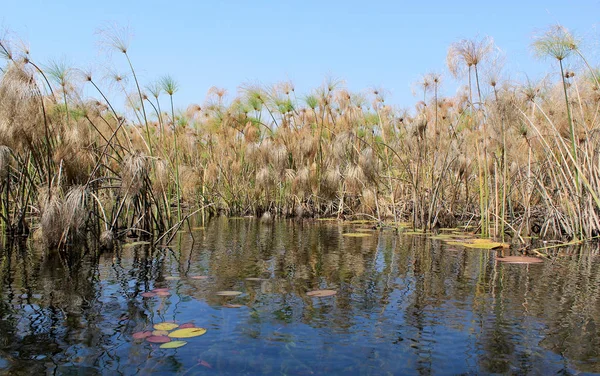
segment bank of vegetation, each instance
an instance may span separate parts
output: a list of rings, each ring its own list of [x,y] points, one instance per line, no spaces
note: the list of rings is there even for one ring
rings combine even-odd
[[[355,94],[333,79],[306,95],[298,93],[290,81],[271,86],[243,85],[233,99],[219,88],[211,88],[204,103],[177,110],[177,82],[167,75],[152,82],[139,82],[127,41],[115,29],[103,33],[102,38],[130,68],[127,75],[112,74],[109,82],[97,72],[89,72],[57,62],[46,64],[36,61],[25,46],[8,33],[0,39],[0,220],[8,236],[34,235],[50,247],[60,247],[91,235],[109,247],[114,240],[130,235],[168,239],[191,214],[308,217],[369,218],[379,221],[408,222],[425,230],[471,223],[482,236],[521,238],[533,234],[546,238],[591,239],[600,231],[599,70],[588,61],[579,40],[562,26],[552,26],[532,41],[532,51],[548,62],[548,77],[539,81],[515,82],[504,77],[499,51],[489,37],[458,41],[449,46],[447,58],[448,74],[426,73],[414,87],[420,101],[410,111],[390,106],[382,89]],[[465,85],[455,96],[442,96],[442,83],[454,76]],[[108,91],[122,93],[127,103],[112,103]]]

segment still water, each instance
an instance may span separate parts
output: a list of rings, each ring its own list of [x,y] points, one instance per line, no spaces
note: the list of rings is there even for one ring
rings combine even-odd
[[[216,219],[192,234],[180,232],[169,248],[153,249],[147,245],[131,246],[74,261],[47,255],[30,248],[4,247],[1,254],[0,347],[0,374],[113,375],[337,375],[484,374],[574,374],[599,373],[600,260],[594,251],[565,250],[559,258],[536,265],[501,264],[495,261],[496,251],[465,249],[417,235],[399,235],[392,231],[366,231],[367,237],[341,236],[365,225],[309,221],[278,221],[266,223],[250,219]],[[204,335],[186,339],[186,346],[166,350],[143,339],[135,340],[132,334],[152,330],[155,323],[171,322],[208,329]],[[318,298],[305,295],[308,291],[327,288],[338,292],[335,296]],[[215,293],[223,290],[240,291],[240,296],[220,296]],[[142,292],[164,291],[163,296],[141,297]]]

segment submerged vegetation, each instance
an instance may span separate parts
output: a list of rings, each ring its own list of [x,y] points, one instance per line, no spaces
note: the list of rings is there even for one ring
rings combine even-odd
[[[228,102],[226,90],[211,88],[204,104],[178,111],[175,106],[178,84],[169,75],[149,84],[140,83],[130,56],[127,37],[114,30],[101,33],[106,45],[123,56],[129,68],[130,83],[123,74],[111,74],[110,85],[127,99],[123,112],[109,98],[106,82],[87,71],[77,70],[59,61],[45,66],[33,60],[28,49],[7,34],[0,39],[0,221],[6,234],[15,236],[33,234],[50,247],[60,247],[89,236],[110,247],[115,240],[128,235],[155,237],[167,241],[191,214],[255,215],[264,217],[329,217],[406,221],[423,230],[466,224],[475,225],[482,236],[520,239],[533,234],[548,238],[590,239],[599,235],[600,192],[599,137],[600,84],[597,70],[588,63],[577,39],[563,27],[553,26],[531,43],[536,54],[549,60],[552,74],[539,82],[518,83],[503,78],[501,58],[491,38],[458,41],[449,47],[447,63],[451,74],[466,84],[455,96],[441,96],[442,74],[426,73],[416,87],[422,98],[413,111],[396,109],[387,104],[384,90],[352,94],[341,83],[330,79],[307,96],[298,96],[292,83],[284,82],[269,86],[246,85]]]

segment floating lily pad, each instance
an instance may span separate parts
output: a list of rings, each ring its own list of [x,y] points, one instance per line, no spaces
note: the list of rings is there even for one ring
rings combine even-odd
[[[132,337],[137,340],[144,339],[153,335],[151,331],[140,331],[142,332],[137,332],[132,334]]]
[[[169,331],[171,330],[179,327],[179,325],[175,323],[169,322],[163,322],[153,325],[154,329],[159,330]]]
[[[137,241],[139,242],[126,243],[121,246],[124,248],[128,248],[142,245],[146,245],[151,244],[150,242],[146,241]]]
[[[178,327],[181,329],[191,328],[195,328],[195,325],[192,323],[186,323],[182,324]]]
[[[363,237],[370,237],[371,235],[372,234],[361,232],[358,232],[354,233],[346,233],[342,234],[343,236],[350,237],[358,237],[356,238]]]
[[[507,256],[502,258],[498,257],[496,259],[497,261],[505,263],[518,264],[536,264],[543,263],[543,260],[539,258],[534,257],[522,256]]]
[[[154,330],[152,333],[153,336],[166,336],[170,333],[166,330]]]
[[[204,328],[186,328],[184,329],[179,329],[174,331],[169,334],[169,337],[174,338],[189,338],[203,335],[208,331]]]
[[[164,280],[178,280],[181,278],[177,276],[168,276],[164,278],[166,279]]]
[[[333,290],[313,290],[315,291],[311,291],[307,292],[307,296],[314,297],[326,297],[333,296],[337,294],[337,291]]]
[[[447,244],[452,245],[456,245],[466,247],[466,248],[483,249],[489,250],[492,249],[509,248],[510,246],[509,244],[505,243],[496,242],[490,239],[462,239],[459,241],[457,240],[448,242]]]
[[[160,348],[167,349],[172,349],[181,347],[187,344],[187,342],[185,341],[171,341],[161,345]]]
[[[160,291],[156,292],[156,295],[162,297],[166,297],[171,295],[171,293],[167,291]]]
[[[146,292],[139,294],[144,298],[151,298],[156,296],[157,294],[154,292]]]
[[[150,336],[146,338],[146,341],[153,343],[166,343],[171,341],[170,337],[166,336]]]
[[[192,276],[189,278],[196,280],[203,280],[208,279],[211,277],[207,276]]]
[[[162,292],[167,292],[170,290],[167,288],[155,288],[152,290],[151,291],[155,293]]]
[[[238,291],[219,291],[215,293],[215,294],[219,296],[237,296],[242,294],[242,292]]]

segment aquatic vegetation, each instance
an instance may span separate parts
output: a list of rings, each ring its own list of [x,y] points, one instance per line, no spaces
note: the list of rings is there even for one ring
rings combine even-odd
[[[466,81],[466,86],[453,96],[443,96],[444,73],[428,72],[414,86],[421,100],[411,109],[399,110],[388,104],[386,91],[378,88],[353,94],[338,80],[329,79],[305,96],[299,96],[290,81],[267,86],[243,84],[232,99],[223,88],[211,88],[204,103],[188,105],[183,111],[176,108],[178,82],[169,75],[145,84],[140,81],[130,56],[129,32],[112,26],[99,33],[104,44],[127,64],[131,81],[123,74],[110,72],[111,85],[125,100],[125,107],[116,102],[93,72],[74,68],[60,61],[39,65],[18,42],[3,36],[0,42],[0,220],[5,234],[18,237],[32,234],[49,248],[65,250],[77,242],[93,240],[107,250],[129,237],[137,239],[122,248],[169,244],[179,233],[202,229],[204,224],[183,226],[196,214],[203,217],[222,215],[243,219],[254,217],[267,224],[277,217],[312,217],[324,222],[356,218],[350,223],[410,229],[406,234],[418,234],[465,224],[476,225],[473,232],[505,242],[505,236],[521,241],[531,235],[547,238],[590,239],[600,232],[600,175],[597,167],[600,88],[597,71],[590,63],[579,39],[562,26],[553,26],[531,43],[536,54],[557,63],[555,79],[521,83],[503,78],[501,58],[491,37],[464,39],[451,44],[447,54],[447,67],[452,77]],[[82,91],[90,91],[97,97],[83,100]],[[480,243],[469,243],[466,247],[485,247]],[[570,62],[583,68],[572,72]]]

